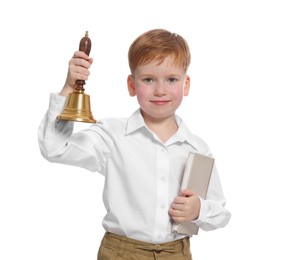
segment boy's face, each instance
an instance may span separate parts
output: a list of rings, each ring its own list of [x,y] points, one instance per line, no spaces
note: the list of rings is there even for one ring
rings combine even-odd
[[[190,78],[185,73],[183,69],[177,65],[173,64],[173,58],[169,57],[164,60],[164,62],[158,65],[157,62],[154,62],[138,66],[132,75],[128,76],[128,88],[130,96],[136,96],[143,113],[144,118],[150,120],[165,119],[173,116],[176,110],[180,105],[184,96],[187,96],[189,92],[190,82]]]

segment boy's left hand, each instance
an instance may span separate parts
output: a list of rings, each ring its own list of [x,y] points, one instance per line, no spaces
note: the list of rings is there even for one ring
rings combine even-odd
[[[181,196],[179,196],[175,197],[173,202],[170,207],[169,212],[170,215],[175,222],[178,223],[188,222],[197,219],[199,216],[201,203],[199,198],[198,195],[194,192],[190,190],[182,190],[181,192]]]

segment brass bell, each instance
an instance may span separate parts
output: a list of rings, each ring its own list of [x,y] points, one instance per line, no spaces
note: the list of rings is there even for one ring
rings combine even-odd
[[[90,103],[90,96],[86,94],[83,93],[85,92],[79,92],[75,91],[75,92],[69,94],[66,101],[65,107],[63,113],[56,117],[60,120],[64,120],[81,122],[94,123],[96,122],[91,112]]]
[[[93,116],[91,112],[90,101],[90,96],[84,93],[83,85],[85,85],[85,80],[76,80],[76,87],[75,91],[69,94],[67,98],[64,110],[56,119],[62,120],[82,122],[91,123],[95,123],[96,121]],[[88,35],[87,30],[85,36],[81,39],[79,47],[79,51],[82,51],[89,55],[91,48],[91,41]]]

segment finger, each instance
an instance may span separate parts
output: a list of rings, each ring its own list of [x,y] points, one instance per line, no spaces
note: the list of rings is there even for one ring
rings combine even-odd
[[[88,70],[91,66],[91,63],[88,61],[84,59],[76,58],[72,58],[70,62],[69,61],[69,66],[75,67],[74,66],[87,68]]]
[[[74,73],[72,76],[73,81],[75,82],[77,80],[84,80],[84,81],[88,80],[88,76],[83,74]]]
[[[89,56],[85,53],[81,51],[76,51],[73,56],[73,58],[81,58],[87,60],[89,59]]]
[[[179,196],[175,197],[173,202],[178,204],[182,204],[186,203],[186,197],[182,196]]]
[[[182,217],[174,217],[172,218],[174,222],[178,224],[186,222],[186,218]]]
[[[77,80],[88,80],[89,74],[87,73],[83,73],[77,72],[79,71],[73,72],[72,71],[69,73],[69,77],[70,81],[75,82]]]
[[[184,207],[185,204],[173,203],[172,203],[171,205],[171,209],[175,210],[179,210],[180,211],[184,210],[185,205]]]
[[[78,59],[79,60],[74,60],[70,61],[69,66],[69,72],[70,76],[76,79],[76,77],[79,79],[84,79],[90,75],[89,69],[79,65],[77,64],[81,64],[82,60]],[[82,78],[80,78],[78,77],[82,76]]]
[[[77,67],[73,67],[72,70],[73,73],[80,74],[85,76],[89,76],[90,75],[90,71],[86,68],[81,67],[79,66],[75,66]]]
[[[184,215],[183,211],[177,210],[172,208],[170,209],[169,210],[169,214],[173,217],[184,217]]]
[[[181,211],[177,211],[177,210],[170,209],[169,212],[170,215],[174,222],[175,221],[177,223],[185,222],[186,221],[186,217],[184,215]]]
[[[182,190],[181,193],[182,196],[187,197],[193,196],[197,194],[191,190],[187,189],[186,190]]]

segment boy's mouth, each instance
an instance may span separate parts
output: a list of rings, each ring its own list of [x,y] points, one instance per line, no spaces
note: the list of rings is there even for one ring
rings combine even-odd
[[[153,100],[150,102],[156,105],[164,105],[169,103],[171,101],[169,100]]]

